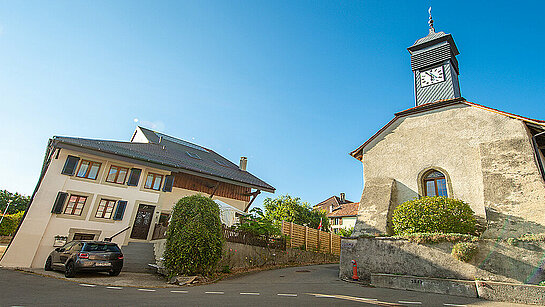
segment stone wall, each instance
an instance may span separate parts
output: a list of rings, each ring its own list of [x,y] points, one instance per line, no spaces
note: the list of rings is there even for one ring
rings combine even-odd
[[[282,250],[271,249],[262,247],[230,242],[225,242],[223,250],[223,256],[218,266],[220,269],[228,265],[230,269],[237,268],[247,268],[268,265],[313,264],[332,263],[337,263],[340,257],[331,254],[308,251],[293,248],[289,248]],[[154,249],[157,262],[160,263],[165,249],[166,239],[154,241]]]
[[[478,253],[469,264],[455,259],[450,255],[453,243],[425,244],[427,245],[412,243],[406,240],[387,238],[359,238],[357,239],[343,239],[341,244],[340,273],[340,278],[351,278],[352,274],[351,260],[356,260],[358,265],[358,275],[364,280],[369,280],[371,273],[395,274],[469,280],[482,279],[508,282],[536,284],[545,279],[544,271],[545,267],[543,256],[545,249],[545,242],[532,243],[519,241],[515,247],[503,241],[485,240],[480,240]]]

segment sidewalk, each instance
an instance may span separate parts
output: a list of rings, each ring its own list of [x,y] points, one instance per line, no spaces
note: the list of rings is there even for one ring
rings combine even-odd
[[[140,273],[122,272],[117,276],[110,276],[106,273],[90,272],[82,272],[77,274],[75,278],[65,278],[64,273],[57,271],[46,271],[43,269],[33,269],[18,269],[21,271],[40,275],[74,282],[78,283],[98,285],[109,286],[128,287],[151,288],[175,288],[180,286],[167,284],[167,280],[163,277],[156,274]]]

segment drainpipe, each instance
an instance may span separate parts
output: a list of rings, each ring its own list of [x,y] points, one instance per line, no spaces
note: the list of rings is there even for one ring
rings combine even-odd
[[[545,134],[545,131],[544,131],[532,136],[532,144],[534,148],[534,152],[536,156],[536,158],[538,165],[539,170],[543,180],[545,181],[545,170],[542,159],[541,158],[538,144],[537,143],[537,137]]]

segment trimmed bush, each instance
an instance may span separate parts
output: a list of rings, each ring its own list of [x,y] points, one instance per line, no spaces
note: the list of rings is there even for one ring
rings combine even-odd
[[[468,262],[476,255],[478,250],[478,246],[476,243],[468,242],[462,242],[455,244],[452,249],[451,253],[453,257],[461,261]]]
[[[1,224],[0,225],[0,235],[5,236],[13,236],[24,214],[24,211],[22,211],[12,214],[6,214],[3,219]],[[2,215],[0,213],[0,220]]]
[[[180,274],[187,275],[211,275],[216,269],[216,267],[222,255],[222,250],[224,239],[221,226],[220,213],[218,205],[209,198],[199,195],[194,195],[180,199],[173,209],[171,220],[167,232],[166,245],[164,255],[164,265],[170,277]]]
[[[408,201],[400,205],[394,210],[392,219],[394,234],[425,233],[451,233],[474,234],[476,230],[476,221],[474,213],[468,204],[460,200],[443,197],[424,197]]]

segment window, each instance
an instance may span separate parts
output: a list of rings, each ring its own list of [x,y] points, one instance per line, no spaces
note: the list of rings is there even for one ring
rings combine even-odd
[[[64,214],[81,216],[81,214],[87,198],[88,197],[84,196],[71,195],[67,204],[64,211]]]
[[[144,187],[145,188],[147,189],[160,190],[163,178],[163,175],[161,175],[153,173],[148,173]]]
[[[112,165],[109,170],[107,178],[106,177],[106,182],[121,184],[124,184],[128,173],[128,168],[117,166]]]
[[[82,160],[76,175],[77,177],[91,179],[96,179],[99,170],[101,165],[101,163],[89,161],[87,160]]]
[[[115,206],[116,201],[114,200],[101,199],[97,211],[95,215],[95,217],[101,218],[110,219],[112,215],[113,209]]]
[[[195,159],[202,160],[196,153],[193,153],[186,151],[187,155],[188,155],[193,158]]]
[[[436,170],[432,170],[425,175],[423,180],[424,186],[424,196],[443,196],[447,197],[448,196],[446,183],[446,179],[444,174]]]

